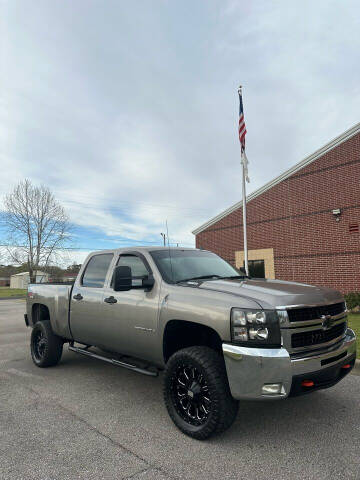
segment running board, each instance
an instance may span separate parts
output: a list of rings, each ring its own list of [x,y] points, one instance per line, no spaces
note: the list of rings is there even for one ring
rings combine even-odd
[[[158,376],[158,371],[154,371],[138,367],[138,366],[134,365],[118,360],[105,357],[92,352],[86,349],[90,347],[83,348],[75,347],[69,344],[69,350],[80,354],[101,360],[105,362],[137,372],[146,375],[156,377]]]

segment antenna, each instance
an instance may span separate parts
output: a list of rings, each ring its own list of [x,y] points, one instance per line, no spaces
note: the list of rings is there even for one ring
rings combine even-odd
[[[163,241],[164,246],[166,246],[166,237],[165,233],[160,233],[161,237],[162,235]]]
[[[172,263],[171,252],[169,239],[168,222],[166,219],[166,226],[167,236],[168,246],[169,256],[171,272],[171,277],[173,282],[174,282],[174,278],[173,271]]]

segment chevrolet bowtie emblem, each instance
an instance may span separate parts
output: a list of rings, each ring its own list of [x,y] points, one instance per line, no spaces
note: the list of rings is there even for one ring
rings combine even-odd
[[[332,324],[332,322],[331,315],[321,315],[322,324],[322,328],[323,330],[327,330],[331,328]]]

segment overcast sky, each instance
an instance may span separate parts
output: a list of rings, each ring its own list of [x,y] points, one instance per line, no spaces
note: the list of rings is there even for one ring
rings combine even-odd
[[[249,192],[253,191],[359,121],[360,101],[360,7],[358,1],[179,1],[1,0],[0,174],[0,198],[23,178],[48,185],[66,208],[75,226],[74,247],[94,249],[136,244],[160,243],[167,218],[171,241],[190,246],[195,243],[191,230],[241,199],[240,149],[237,134],[238,108],[237,85],[243,83],[250,179]],[[84,253],[76,252],[71,258],[82,262]]]

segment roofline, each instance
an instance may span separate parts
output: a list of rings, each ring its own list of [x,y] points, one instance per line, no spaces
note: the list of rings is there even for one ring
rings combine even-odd
[[[310,164],[331,150],[360,132],[360,122],[352,127],[323,146],[310,155],[306,157],[295,165],[247,196],[247,203],[273,187],[289,177],[306,166]],[[200,233],[217,222],[236,210],[242,207],[242,201],[240,201],[230,207],[192,231],[195,236]]]
[[[20,273],[16,273],[9,276],[16,276],[29,275],[29,272],[18,272]],[[37,275],[48,275],[48,273],[47,272],[39,271],[37,271],[33,272]]]

